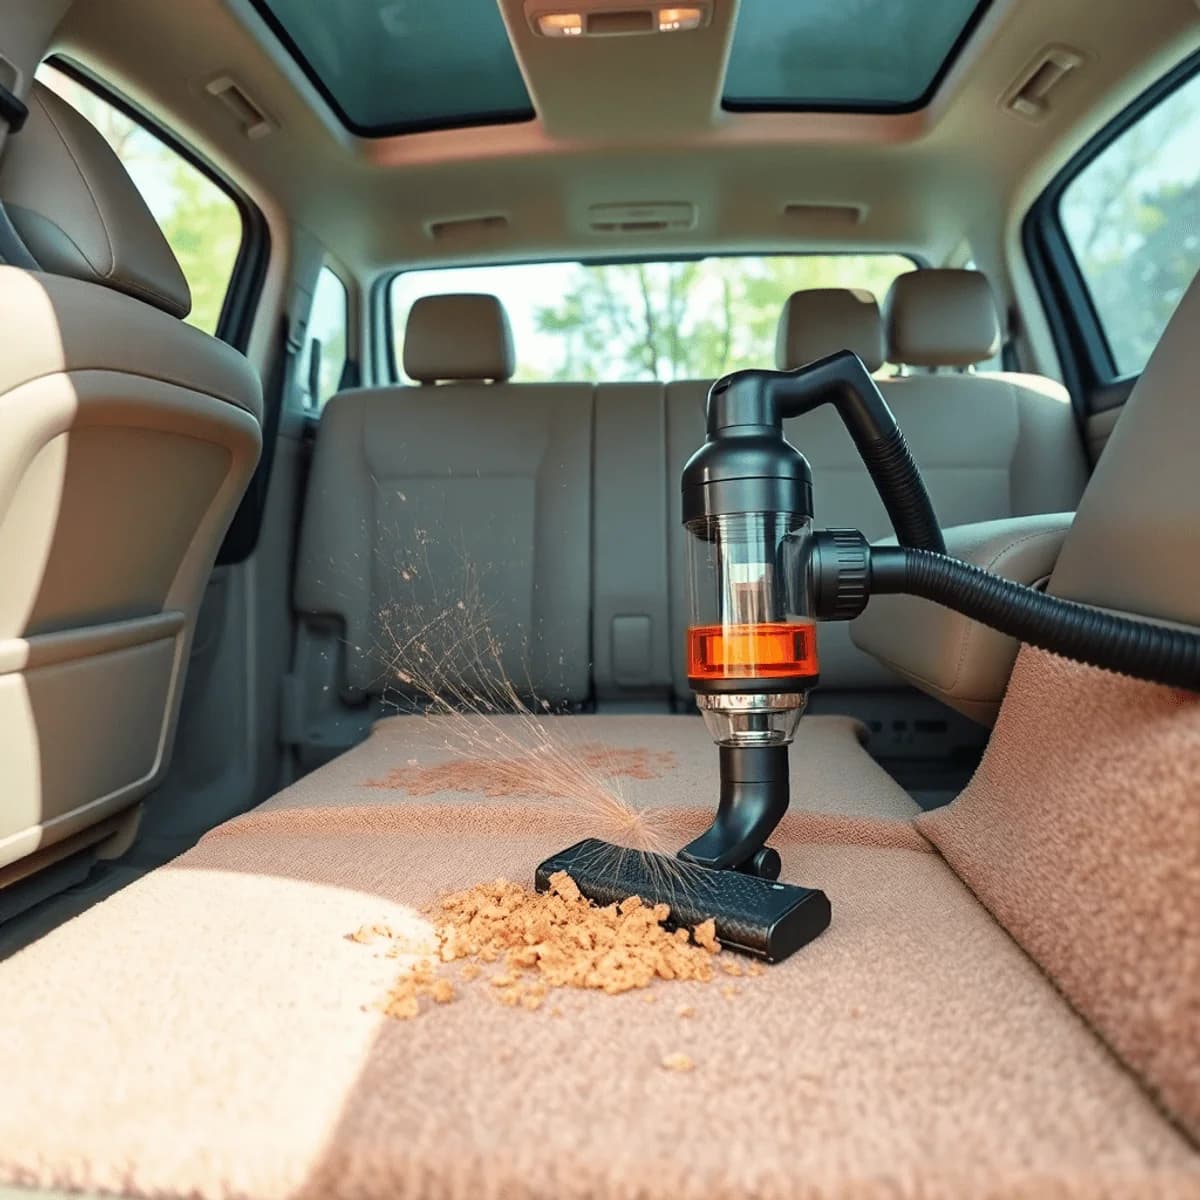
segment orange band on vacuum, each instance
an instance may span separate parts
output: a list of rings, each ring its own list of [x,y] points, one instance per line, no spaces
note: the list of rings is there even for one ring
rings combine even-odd
[[[818,675],[818,661],[815,624],[811,622],[797,623],[789,622],[735,625],[711,625],[691,627],[688,632],[688,675],[693,679],[766,678]]]

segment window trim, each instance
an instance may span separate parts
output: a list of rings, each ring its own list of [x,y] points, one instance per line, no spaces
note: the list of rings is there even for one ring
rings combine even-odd
[[[124,95],[86,66],[61,54],[54,54],[44,59],[45,65],[58,71],[89,91],[160,141],[222,191],[234,204],[241,220],[242,234],[214,335],[244,353],[247,348],[267,272],[270,254],[270,235],[265,216],[248,194],[161,121]]]
[[[1063,193],[1105,150],[1161,103],[1200,75],[1200,52],[1193,52],[1144,91],[1095,134],[1063,166],[1031,206],[1021,225],[1022,245],[1076,411],[1082,417],[1088,417],[1090,397],[1105,388],[1131,380],[1141,373],[1120,374],[1109,341],[1085,278],[1062,225],[1060,210]]]
[[[725,96],[725,79],[722,80],[721,110],[730,112],[753,113],[846,113],[888,115],[903,115],[921,111],[931,103],[965,48],[992,6],[992,0],[979,0],[951,45],[929,84],[915,100],[902,102],[879,102],[867,103],[851,101],[773,101],[731,100]]]
[[[408,386],[401,375],[394,328],[393,291],[396,280],[408,273],[440,270],[477,269],[571,264],[588,267],[701,261],[710,258],[738,259],[749,258],[864,257],[868,256],[897,257],[910,261],[914,270],[927,269],[930,264],[926,258],[914,252],[895,248],[864,247],[855,249],[767,250],[742,250],[727,252],[715,250],[661,254],[650,257],[634,252],[626,255],[586,256],[502,261],[442,263],[421,265],[413,264],[387,271],[378,278],[373,288],[374,304],[380,312],[380,323],[374,327],[384,335],[383,363],[389,373],[387,386]],[[881,305],[884,298],[876,297]]]
[[[347,372],[359,370],[353,344],[356,335],[352,289],[342,272],[326,252],[314,279],[308,314],[305,324],[304,344],[300,352],[301,365],[303,365],[304,352],[314,339],[312,335],[312,313],[316,303],[316,296],[322,275],[326,272],[335,279],[342,289],[345,300],[345,351],[338,382],[333,393],[316,407],[291,407],[290,411],[302,416],[314,424],[318,423],[329,400],[346,386]]]

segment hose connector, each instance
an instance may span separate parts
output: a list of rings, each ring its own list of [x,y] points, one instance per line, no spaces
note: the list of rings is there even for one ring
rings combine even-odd
[[[854,619],[865,609],[870,596],[871,572],[871,546],[860,531],[851,529],[825,529],[812,532],[810,543],[809,580],[813,615],[820,621],[846,621]]]

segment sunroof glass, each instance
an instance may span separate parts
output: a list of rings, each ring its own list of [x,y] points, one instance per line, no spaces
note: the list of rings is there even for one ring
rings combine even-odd
[[[725,84],[724,106],[729,109],[835,109],[877,111],[904,110],[923,106],[929,100],[958,49],[988,6],[987,0],[798,0],[741,0]]]
[[[520,74],[496,0],[253,0],[259,10],[350,130],[367,136],[473,124],[528,120],[534,116],[531,100]]]

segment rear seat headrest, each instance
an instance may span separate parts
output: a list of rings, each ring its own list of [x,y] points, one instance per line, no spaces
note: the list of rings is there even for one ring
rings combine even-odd
[[[28,98],[29,116],[21,131],[7,140],[0,170],[0,201],[40,270],[106,286],[136,297],[176,317],[185,317],[192,307],[189,286],[166,239],[128,173],[104,138],[84,117],[42,83],[35,81]]]
[[[884,304],[888,360],[898,364],[924,367],[969,366],[996,355],[1000,345],[1000,331],[995,302],[986,277],[978,271],[962,269],[924,269],[901,274],[892,284]]]
[[[410,378],[422,383],[445,381],[507,381],[514,372],[514,350],[508,315],[497,297],[487,294],[447,294],[422,297],[413,304],[407,320],[403,354],[404,370]]]
[[[794,292],[786,302],[779,322],[776,344],[776,368],[787,371],[846,348],[856,353],[869,371],[877,371],[884,361],[884,344],[882,320],[875,297],[869,291],[845,288],[819,288]]]

